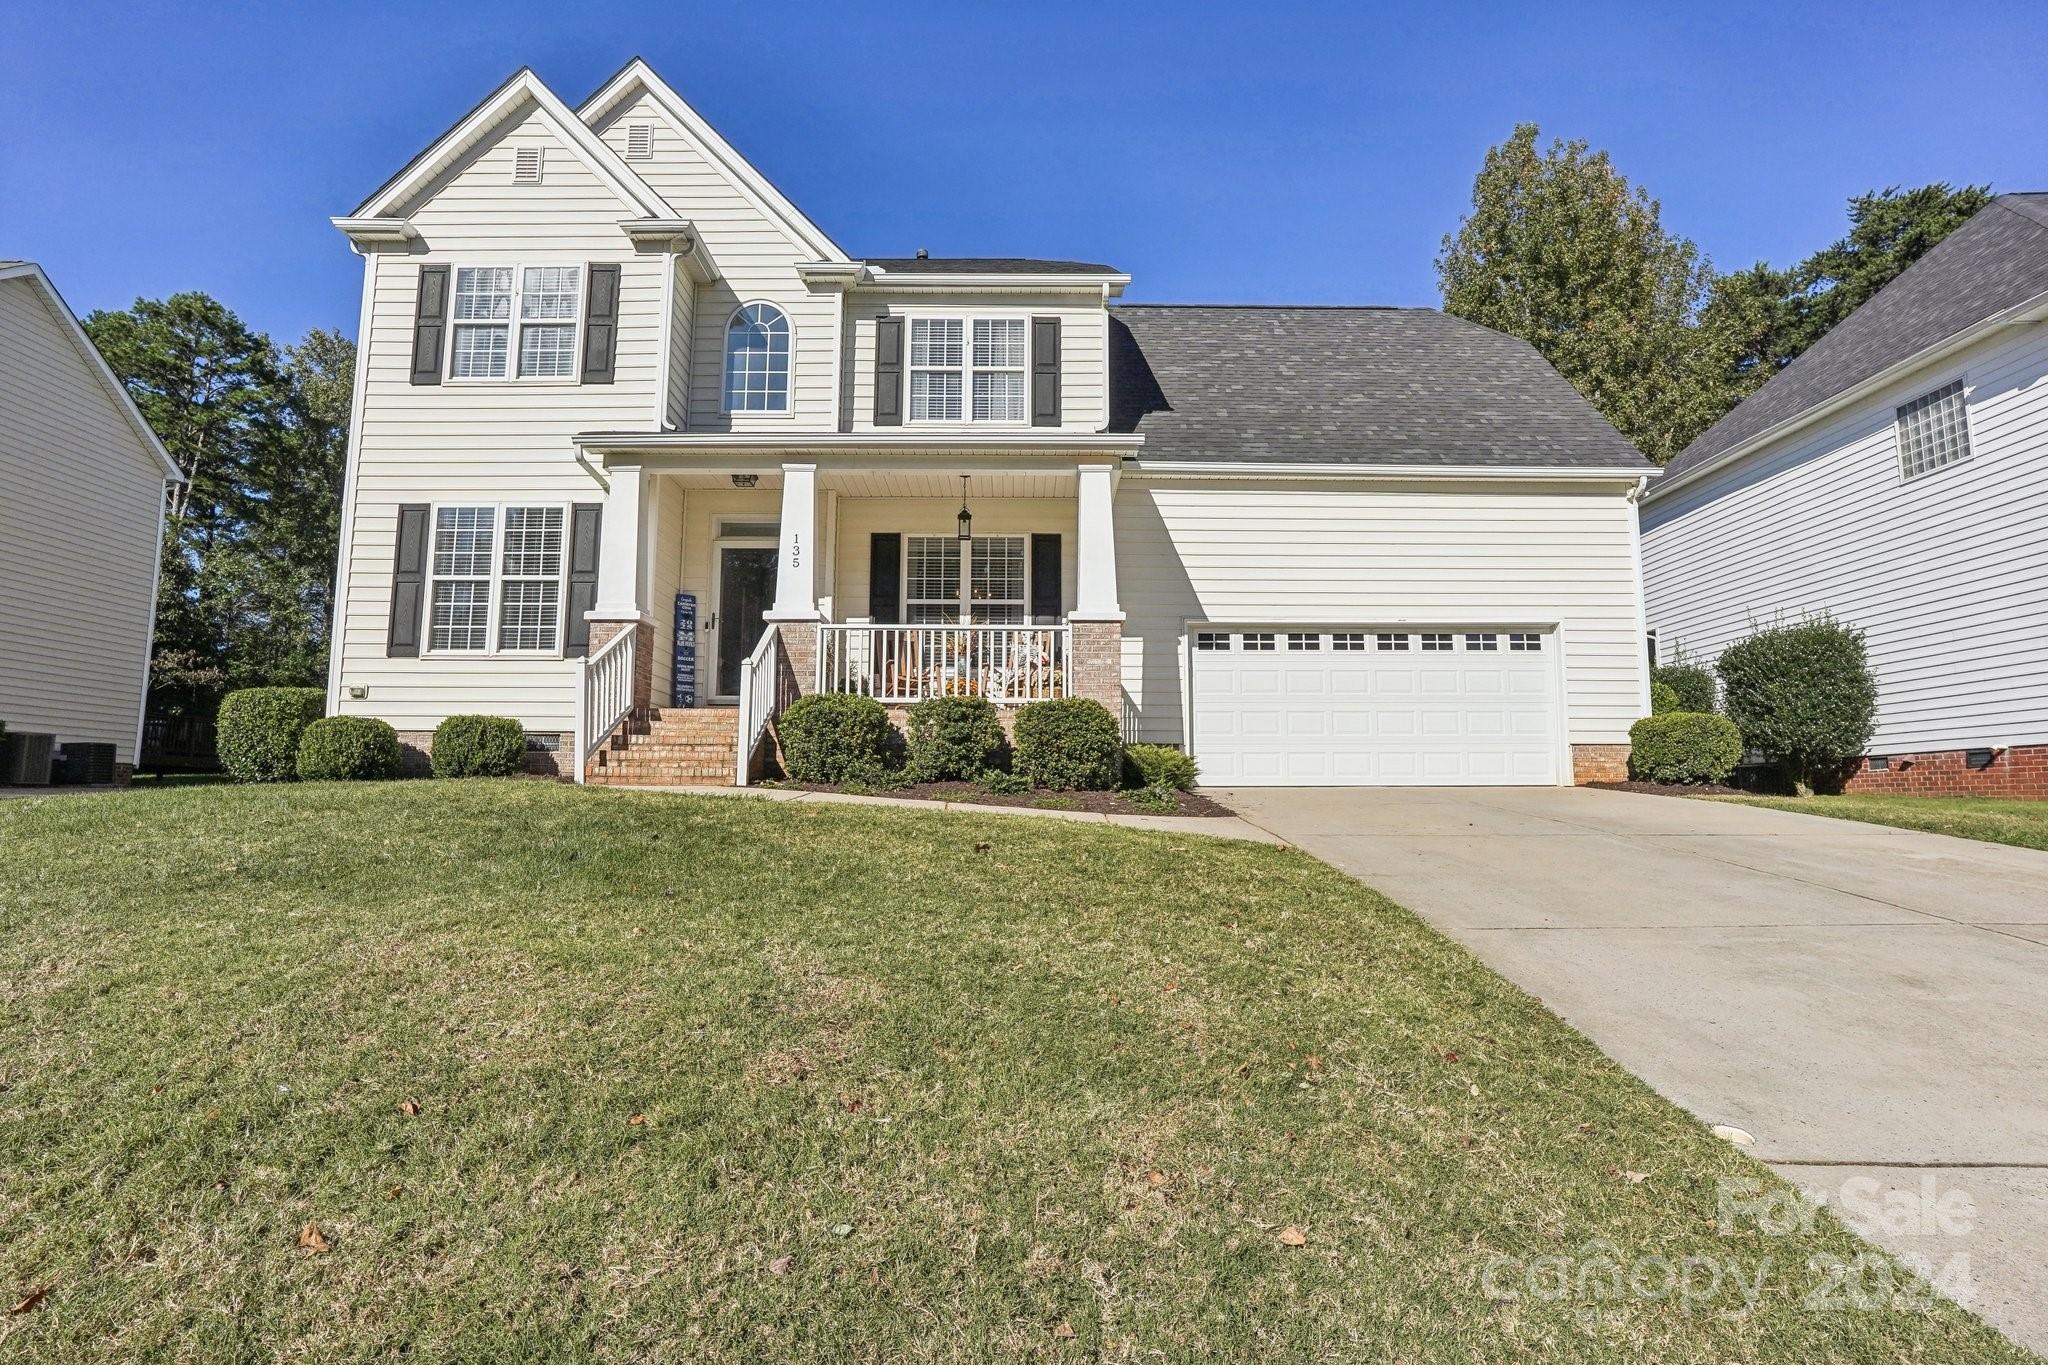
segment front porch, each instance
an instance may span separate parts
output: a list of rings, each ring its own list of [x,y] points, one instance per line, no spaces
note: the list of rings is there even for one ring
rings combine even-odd
[[[682,711],[735,707],[730,780],[743,784],[768,723],[794,698],[813,691],[857,692],[899,709],[934,696],[977,695],[1005,708],[1058,697],[1090,697],[1120,712],[1121,638],[1112,519],[1115,460],[1080,460],[1060,460],[729,460],[712,467],[702,458],[604,462],[607,487],[597,558],[590,655],[578,666],[578,750],[586,773],[600,747],[618,754],[640,736],[676,733]]]

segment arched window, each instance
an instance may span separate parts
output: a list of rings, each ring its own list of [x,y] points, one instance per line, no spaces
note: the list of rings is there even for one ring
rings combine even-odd
[[[785,314],[769,303],[750,303],[738,308],[729,322],[726,341],[725,382],[725,407],[728,412],[787,412],[789,404],[791,333]]]

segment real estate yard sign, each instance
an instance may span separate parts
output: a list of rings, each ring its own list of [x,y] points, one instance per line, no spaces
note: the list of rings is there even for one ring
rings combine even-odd
[[[675,597],[673,647],[673,705],[682,708],[696,707],[697,702],[696,669],[697,645],[697,608],[695,594],[680,591]]]

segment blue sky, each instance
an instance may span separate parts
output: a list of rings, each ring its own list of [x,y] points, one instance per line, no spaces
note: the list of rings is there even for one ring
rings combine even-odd
[[[282,342],[318,325],[353,331],[361,271],[327,218],[350,208],[519,65],[528,64],[573,105],[636,51],[853,254],[1026,254],[1110,261],[1134,274],[1133,299],[1434,304],[1433,255],[1464,207],[1483,152],[1522,119],[1609,150],[1622,170],[1662,200],[1665,221],[1726,267],[1796,258],[1840,234],[1848,195],[1885,184],[1986,181],[2001,189],[2048,189],[2048,5],[1981,0],[1974,5],[1584,5],[1088,3],[940,7],[634,4],[139,4],[11,0],[0,61],[0,255],[40,259],[79,313],[188,288],[208,290]]]

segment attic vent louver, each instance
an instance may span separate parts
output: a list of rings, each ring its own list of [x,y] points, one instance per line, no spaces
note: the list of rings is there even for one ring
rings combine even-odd
[[[653,126],[647,123],[635,123],[627,125],[626,134],[626,159],[631,160],[646,160],[652,158],[652,142]]]
[[[513,175],[513,183],[540,183],[542,175],[542,149],[537,147],[516,148]]]

